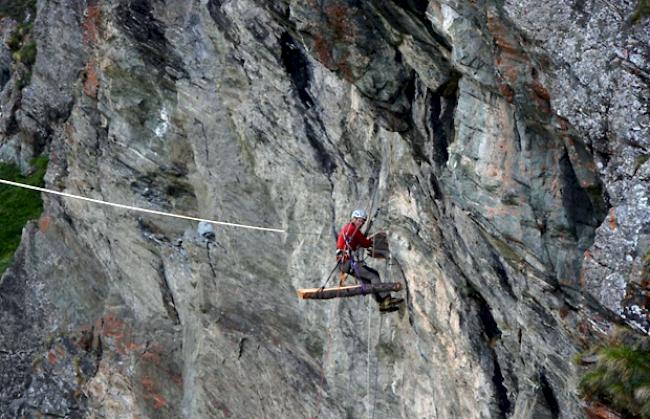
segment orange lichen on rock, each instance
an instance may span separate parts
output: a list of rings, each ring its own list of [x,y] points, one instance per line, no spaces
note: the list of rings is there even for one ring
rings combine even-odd
[[[332,61],[329,42],[320,34],[316,34],[314,38],[314,48],[319,61],[326,67],[331,69],[332,65]]]
[[[85,16],[84,20],[82,24],[83,32],[83,39],[84,43],[89,44],[95,44],[97,40],[98,36],[98,26],[101,16],[101,7],[98,5],[89,5],[86,10]]]
[[[617,222],[615,213],[614,208],[611,208],[609,212],[608,219],[610,229],[613,231],[617,229]]]
[[[534,79],[531,83],[531,86],[533,91],[537,96],[543,100],[548,101],[546,102],[550,101],[550,94],[546,88],[538,81]]]
[[[348,17],[351,15],[351,10],[343,5],[340,4],[336,5],[331,5],[326,7],[324,11],[327,17],[336,41],[345,41],[349,42],[353,41],[355,34],[354,26],[351,23]]]
[[[152,402],[154,408],[159,409],[163,407],[167,407],[168,403],[166,399],[160,394],[156,391],[156,387],[154,382],[152,378],[148,376],[144,376],[140,382],[146,394],[144,394],[144,399],[148,401]]]
[[[83,90],[86,95],[93,98],[97,98],[97,94],[99,85],[99,81],[94,60],[90,60],[90,61],[86,63],[85,71],[85,75],[83,85]]]
[[[522,75],[527,74],[529,60],[519,43],[508,30],[507,26],[497,14],[489,13],[487,21],[489,30],[493,37],[495,45],[497,49],[495,56],[495,64],[503,81],[499,82],[499,89],[508,102],[512,103],[514,96],[512,86],[519,80]]]
[[[51,217],[46,215],[44,215],[39,218],[38,223],[38,227],[40,232],[45,233],[48,229],[51,221]]]
[[[103,336],[111,339],[117,353],[125,355],[141,350],[143,345],[135,343],[133,340],[132,334],[127,325],[113,314],[107,314],[98,321],[96,325],[96,329]]]
[[[589,419],[621,419],[621,415],[609,408],[601,404],[597,403],[592,403],[585,406],[585,411]]]
[[[61,357],[65,356],[65,352],[66,353],[64,349],[59,346],[54,346],[48,351],[47,356],[48,362],[51,364],[56,364]]]

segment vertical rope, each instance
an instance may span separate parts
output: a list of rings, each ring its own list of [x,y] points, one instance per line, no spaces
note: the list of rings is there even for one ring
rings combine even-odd
[[[330,350],[331,349],[332,333],[333,313],[334,315],[335,304],[331,304],[330,315],[329,322],[331,323],[327,329],[327,335],[326,348],[321,366],[321,377],[320,386],[323,392],[325,392],[324,386],[325,380],[325,366],[329,358]],[[319,390],[315,410],[315,415],[311,418],[316,419],[319,415],[320,411],[320,407],[322,396]]]
[[[373,387],[374,389],[373,394],[372,409],[372,413],[369,419],[374,419],[375,415],[375,411],[377,391],[376,389],[377,387],[377,379],[378,375],[379,365],[378,356],[377,359]],[[381,316],[379,318],[377,345],[378,348],[380,342],[381,336],[382,324],[383,322]]]
[[[377,355],[376,358],[376,365],[373,386],[372,407],[368,414],[368,419],[374,419],[375,413],[377,390],[377,385],[379,370],[379,360]],[[390,245],[388,255],[386,256],[383,274],[386,282],[392,282],[392,276],[390,266],[392,266],[392,257],[390,251]],[[388,194],[390,193],[390,189],[392,177],[392,147],[391,143],[388,143],[388,180],[386,187]],[[369,309],[368,328],[368,372],[367,376],[368,384],[368,389],[370,386],[370,340],[370,311]],[[381,333],[383,320],[380,314],[378,324],[378,334],[376,348],[378,348],[381,340]],[[387,203],[386,214],[387,221],[390,222],[390,215],[391,217],[390,206],[391,201],[390,196]],[[370,390],[368,390],[369,399],[370,397]],[[386,235],[388,241],[388,230]]]
[[[367,314],[368,312],[367,321],[367,378],[366,376],[367,384],[367,415],[368,419],[370,419],[371,409],[371,389],[370,385],[371,365],[371,355],[370,357],[371,349],[371,298],[367,298]]]

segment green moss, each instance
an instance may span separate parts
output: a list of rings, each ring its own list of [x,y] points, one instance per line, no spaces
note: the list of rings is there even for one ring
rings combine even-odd
[[[21,47],[19,51],[15,53],[17,56],[17,61],[21,62],[27,66],[31,66],[35,61],[37,51],[35,42],[29,42]]]
[[[630,331],[621,333],[609,344],[601,346],[595,351],[599,359],[594,368],[583,376],[580,383],[580,388],[584,397],[602,402],[625,414],[645,418],[650,418],[650,353],[648,345],[647,336],[642,336]]]
[[[635,172],[644,164],[647,162],[650,157],[650,156],[644,155],[637,157],[635,161]]]
[[[7,42],[7,45],[12,52],[14,61],[21,63],[27,67],[31,72],[31,68],[35,61],[37,52],[36,44],[31,38],[32,22],[25,22],[18,25],[15,31],[10,36]],[[22,79],[19,87],[22,87],[28,83],[31,78],[31,73],[29,78],[25,77]],[[23,83],[25,80],[27,83]]]
[[[0,17],[10,17],[19,22],[23,22],[29,15],[32,20],[36,13],[36,0],[6,0],[4,1],[0,1]]]
[[[18,84],[17,85],[18,89],[21,89],[30,84],[32,75],[32,70],[28,71],[18,80]]]
[[[28,220],[36,218],[42,213],[42,199],[38,192],[0,184],[0,274],[6,269],[11,262],[14,252],[19,244],[23,227]],[[32,161],[35,169],[30,176],[22,176],[18,167],[12,164],[0,163],[0,178],[36,186],[43,186],[43,179],[48,161],[47,157],[42,156]]]
[[[7,45],[12,52],[18,51],[20,48],[22,42],[22,38],[18,33],[17,31],[11,34],[7,41]]]
[[[650,0],[638,0],[637,6],[630,19],[632,23],[637,23],[644,18],[650,16]]]
[[[491,244],[498,249],[499,254],[511,265],[516,267],[523,262],[523,258],[519,256],[515,250],[509,245],[505,242],[499,239],[492,237],[488,237]]]
[[[31,32],[33,25],[31,22],[28,22],[19,24],[14,32],[13,31],[7,41],[7,45],[11,51],[15,52],[19,50],[23,44],[25,40]]]

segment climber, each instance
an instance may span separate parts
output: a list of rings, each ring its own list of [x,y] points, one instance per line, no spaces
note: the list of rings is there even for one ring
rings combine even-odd
[[[377,271],[367,266],[364,261],[359,258],[358,251],[360,247],[365,248],[370,248],[373,244],[372,236],[368,237],[362,233],[361,228],[368,218],[366,211],[362,209],[356,209],[351,216],[351,221],[342,228],[337,240],[337,252],[336,252],[339,269],[343,273],[352,275],[364,284],[375,284],[381,282],[379,274]],[[379,305],[380,312],[389,312],[397,310],[399,305],[404,300],[400,298],[393,298],[388,291],[384,293],[375,293],[373,296]]]

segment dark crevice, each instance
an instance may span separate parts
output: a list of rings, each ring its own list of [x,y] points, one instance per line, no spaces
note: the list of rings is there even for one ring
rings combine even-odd
[[[307,139],[314,150],[314,157],[328,176],[332,174],[336,168],[336,164],[319,139],[316,135],[313,128],[309,122],[305,120],[305,127],[306,135]]]
[[[16,116],[15,109],[10,110],[10,115],[7,124],[5,132],[6,137],[12,136],[14,134],[18,133],[20,130]]]
[[[435,93],[438,95],[443,97],[456,103],[458,96],[458,88],[460,79],[463,75],[457,71],[452,69],[449,76],[449,79],[441,86],[438,89]]]
[[[207,4],[208,11],[211,17],[217,26],[223,33],[226,38],[232,42],[236,43],[233,39],[231,35],[231,30],[232,26],[231,23],[221,9],[222,5],[222,0],[209,0]]]
[[[424,16],[427,10],[429,4],[429,0],[405,0],[401,3],[403,8],[410,10],[419,15]]]
[[[440,200],[444,198],[440,184],[438,180],[435,175],[432,172],[430,175],[430,183],[435,195],[435,197],[433,198]]]
[[[445,165],[449,157],[448,149],[449,145],[453,142],[455,133],[454,120],[454,116],[458,98],[458,82],[461,76],[456,72],[452,72],[449,80],[444,84],[434,93],[430,94],[430,100],[429,105],[430,109],[429,122],[433,139],[433,160],[439,165]]]
[[[300,46],[286,31],[280,36],[281,54],[282,63],[287,73],[290,77],[295,87],[298,97],[307,108],[313,107],[313,101],[308,92],[309,84],[311,76],[310,73],[309,63]]]
[[[490,265],[494,271],[499,280],[501,288],[507,292],[509,296],[516,300],[518,299],[514,292],[509,280],[505,267],[502,262],[501,262],[497,253],[493,252],[491,262],[490,260]]]
[[[543,372],[540,372],[540,383],[542,394],[553,419],[558,419],[560,416],[560,409],[559,404],[545,375]]]
[[[11,76],[11,73],[9,69],[5,68],[1,69],[0,70],[0,91],[5,87],[6,83],[10,80]]]
[[[158,269],[159,277],[159,286],[162,298],[162,302],[166,311],[167,311],[169,317],[175,325],[180,325],[180,320],[175,304],[172,291],[171,290],[168,283],[164,265],[161,263]]]
[[[175,52],[165,36],[164,27],[153,15],[150,0],[123,0],[116,10],[116,20],[128,36],[134,41],[134,45],[145,62],[160,75],[164,75],[172,81],[188,77],[181,58]]]
[[[417,73],[413,73],[413,77],[409,80],[408,84],[404,86],[403,91],[408,101],[410,114],[408,121],[410,128],[403,136],[411,144],[413,157],[418,162],[425,162],[430,163],[429,156],[427,156],[426,148],[427,142],[431,136],[427,126],[430,125],[429,116],[429,107],[427,99],[431,92],[419,81]],[[420,101],[424,101],[424,115],[418,110]],[[420,127],[419,118],[423,118],[425,127]],[[405,122],[407,118],[402,118]]]
[[[563,187],[562,202],[567,219],[567,227],[570,232],[578,242],[578,250],[581,252],[588,248],[593,242],[595,234],[595,230],[605,217],[607,213],[606,200],[601,191],[595,190],[597,188],[584,189],[580,184],[566,150],[559,162],[559,169],[561,178],[563,182]],[[578,274],[579,267],[577,263],[574,268],[576,277]],[[593,207],[594,202],[599,203],[598,208]]]
[[[500,338],[501,334],[500,330],[497,323],[494,318],[492,314],[489,306],[485,299],[477,292],[475,290],[471,296],[478,304],[478,314],[484,331],[488,339],[496,339]]]
[[[500,417],[507,418],[510,412],[511,408],[511,403],[508,397],[507,390],[504,385],[504,378],[502,374],[500,366],[495,352],[493,350],[493,355],[494,371],[492,379],[495,389],[496,394],[495,394],[500,413]]]
[[[215,267],[214,261],[212,260],[211,251],[210,253],[211,240],[206,240],[206,252],[208,260],[208,263],[211,270],[212,276],[215,280],[216,282],[217,276],[218,278],[217,273]],[[215,281],[215,285],[217,285],[216,283]],[[216,286],[215,289],[217,289]]]
[[[444,165],[448,161],[449,155],[448,150],[449,140],[443,128],[443,125],[439,118],[440,118],[442,108],[441,97],[436,95],[431,95],[430,104],[430,108],[431,112],[430,117],[430,123],[432,128],[433,140],[432,159],[439,165]]]
[[[410,105],[409,108],[409,112],[412,106],[414,99],[416,95],[416,89],[417,91],[416,85],[418,77],[415,71],[411,71],[411,76],[408,80],[404,85],[404,95],[407,101]]]
[[[494,386],[495,396],[499,410],[499,418],[507,418],[512,408],[512,405],[508,397],[508,393],[504,383],[504,379],[495,348],[495,343],[501,336],[501,332],[496,321],[492,315],[490,307],[487,302],[479,292],[472,286],[468,283],[470,290],[469,296],[477,303],[479,320],[488,342],[488,346],[494,367],[492,375],[492,382]]]
[[[597,227],[598,223],[595,216],[595,211],[587,193],[580,185],[570,160],[567,151],[559,161],[560,172],[564,184],[562,200],[563,200],[563,205],[570,223],[574,226],[583,225],[588,226]],[[581,232],[575,230],[576,236]]]

